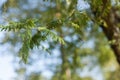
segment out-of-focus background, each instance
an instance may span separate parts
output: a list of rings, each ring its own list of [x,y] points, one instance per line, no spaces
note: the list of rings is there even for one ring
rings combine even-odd
[[[71,25],[65,25],[58,29],[59,32],[63,33],[63,37],[67,44],[67,47],[66,45],[61,47],[58,43],[53,43],[50,41],[45,41],[41,43],[44,47],[49,48],[50,48],[51,52],[51,53],[45,51],[38,48],[34,48],[33,50],[30,50],[30,54],[27,65],[23,63],[18,56],[18,52],[22,45],[22,43],[18,37],[18,35],[11,31],[12,32],[2,31],[0,33],[0,80],[63,80],[61,79],[68,80],[119,80],[120,78],[120,72],[114,55],[102,31],[97,25],[94,28],[91,22],[89,22],[89,24],[85,27],[81,27],[81,31],[79,33],[75,33],[73,28],[65,27]],[[69,13],[70,8],[68,9],[69,6],[71,1],[69,0],[58,0],[54,1],[46,0],[0,0],[0,24],[5,25],[6,25],[11,21],[18,21],[22,19],[31,18],[40,18],[41,23],[39,24],[44,25],[44,23],[49,22],[55,17],[59,18],[63,17],[63,18],[67,16],[67,9]],[[76,8],[79,12],[83,12],[84,14],[84,10],[88,10],[89,13],[89,11],[90,5],[86,2],[83,1],[85,0],[78,0],[77,3]],[[81,16],[80,16],[76,15],[77,19],[85,19]],[[73,7],[75,4],[73,0],[73,2]],[[83,24],[84,26],[84,22],[82,22]]]

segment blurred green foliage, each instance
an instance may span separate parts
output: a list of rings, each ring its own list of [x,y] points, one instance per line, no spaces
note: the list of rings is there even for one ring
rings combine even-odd
[[[107,1],[105,9],[103,6],[104,0],[84,0],[89,7],[86,9],[79,9],[78,6],[83,4],[78,4],[78,0],[32,0],[34,1],[26,0],[8,0],[3,4],[2,8],[2,12],[4,17],[4,21],[3,23],[7,23],[7,25],[2,23],[1,27],[1,31],[3,30],[7,32],[10,31],[14,32],[14,39],[12,39],[8,34],[5,39],[2,43],[11,42],[14,40],[13,44],[17,44],[18,42],[22,42],[22,46],[19,51],[19,54],[22,60],[31,64],[35,62],[33,61],[30,63],[30,58],[33,55],[29,52],[34,49],[37,45],[37,47],[42,46],[42,50],[46,50],[48,53],[50,49],[51,57],[53,52],[56,48],[57,48],[60,53],[59,57],[61,61],[61,64],[56,64],[55,70],[53,70],[54,74],[51,79],[52,80],[93,80],[91,76],[85,77],[81,77],[79,72],[88,66],[89,70],[93,70],[96,66],[99,66],[102,74],[104,75],[105,80],[119,80],[120,78],[120,71],[118,68],[115,57],[112,50],[109,45],[111,45],[110,44],[100,27],[100,24],[103,17],[107,17],[107,14],[112,7],[118,7],[120,6],[118,3],[117,5],[117,0],[113,0],[116,5],[112,5],[113,2]],[[32,73],[27,76],[25,80],[47,80],[47,76],[45,79],[40,73]],[[46,42],[46,40],[48,44],[50,46],[46,48],[41,44]],[[112,72],[111,70],[112,68],[116,69]],[[9,16],[4,16],[7,15]],[[19,37],[17,36],[20,35]],[[50,41],[53,40],[55,41]]]

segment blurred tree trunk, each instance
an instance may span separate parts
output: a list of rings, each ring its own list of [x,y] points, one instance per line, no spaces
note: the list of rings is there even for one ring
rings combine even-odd
[[[104,19],[107,24],[108,27],[105,27],[104,25],[100,27],[104,30],[103,31],[107,37],[109,41],[113,42],[110,44],[112,49],[116,56],[118,62],[120,65],[120,29],[117,25],[116,27],[116,23],[115,25],[114,22],[111,21],[111,17],[113,13],[114,15],[113,11],[112,13],[109,13],[107,17],[104,18],[106,19]],[[116,18],[115,17],[115,19],[116,19]]]
[[[61,66],[61,79],[59,80],[71,80],[71,72],[69,67],[68,56],[67,58],[68,54],[66,53],[66,49],[64,49],[64,45],[61,44],[60,48],[61,56],[62,63]],[[59,36],[63,37],[62,32],[61,30],[60,33],[61,35]],[[67,50],[67,52],[68,52],[68,51]]]
[[[120,21],[120,15],[117,14],[118,9],[116,8],[114,8],[110,5],[106,3],[110,3],[109,0],[103,0],[103,5],[104,7],[102,8],[109,6],[107,7],[111,7],[111,8],[107,10],[109,10],[106,16],[102,16],[101,18],[103,19],[105,23],[102,23],[101,26],[102,29],[109,41],[111,42],[110,45],[114,53],[119,64],[120,64],[120,26],[119,28],[118,24]]]
[[[120,10],[112,6],[111,1],[112,0],[102,0],[101,5],[100,3],[97,7],[96,4],[91,3],[91,8],[94,15],[94,20],[92,21],[97,22],[95,21],[100,22],[100,26],[102,29],[105,35],[110,43],[111,48],[113,51],[119,64],[120,64],[120,42],[119,44],[120,40],[120,27],[118,26],[118,22],[120,22],[120,15],[116,13],[118,12],[116,11]]]
[[[60,48],[61,52],[61,58],[62,62],[61,67],[61,80],[66,80],[66,76],[67,64],[67,57],[65,51],[64,53],[64,49],[62,45],[61,46]]]

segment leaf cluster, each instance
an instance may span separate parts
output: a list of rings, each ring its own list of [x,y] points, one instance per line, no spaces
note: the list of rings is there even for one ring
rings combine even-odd
[[[27,60],[28,56],[29,58],[29,51],[33,49],[33,48],[37,46],[39,49],[39,46],[42,46],[44,49],[44,45],[43,47],[40,43],[46,40],[50,40],[50,38],[53,40],[58,42],[62,44],[65,44],[64,40],[60,37],[55,34],[51,29],[47,29],[46,27],[41,27],[37,26],[38,24],[38,20],[32,19],[25,19],[27,20],[23,20],[19,22],[11,22],[7,25],[6,26],[2,25],[0,27],[2,32],[3,31],[12,31],[16,33],[21,39],[22,43],[23,43],[21,48],[19,52],[19,55],[21,58],[26,64]],[[55,27],[55,24],[52,22],[50,23],[49,23],[52,28],[52,26]]]

